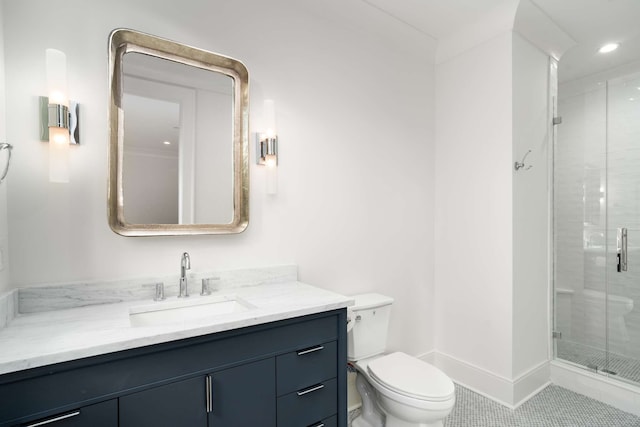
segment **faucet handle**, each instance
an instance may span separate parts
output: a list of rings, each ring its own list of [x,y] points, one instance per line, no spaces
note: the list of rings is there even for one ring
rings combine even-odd
[[[212,277],[210,278],[203,278],[202,281],[202,286],[201,295],[203,296],[210,295],[212,291],[211,290],[211,284],[218,281],[221,278],[217,277]]]
[[[165,299],[164,290],[164,284],[163,282],[159,282],[155,284],[155,294],[154,301],[161,301]]]

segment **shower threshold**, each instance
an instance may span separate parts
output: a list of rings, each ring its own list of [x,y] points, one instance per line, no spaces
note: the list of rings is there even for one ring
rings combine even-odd
[[[608,363],[607,365],[607,355],[605,351],[577,343],[568,341],[557,342],[557,352],[556,357],[600,374],[606,374],[609,376],[638,385],[640,384],[640,360],[609,352]]]

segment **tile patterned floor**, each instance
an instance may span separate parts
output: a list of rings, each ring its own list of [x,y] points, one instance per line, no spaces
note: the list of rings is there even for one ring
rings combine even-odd
[[[514,411],[456,384],[456,406],[444,422],[444,427],[640,427],[640,418],[618,410],[610,406],[554,385],[550,385],[538,394]]]
[[[557,354],[558,358],[570,361],[579,365],[596,367],[600,370],[605,369],[612,371],[614,375],[624,380],[640,383],[640,360],[611,353],[610,352],[607,359],[607,354],[604,350],[600,350],[569,341],[557,342]]]

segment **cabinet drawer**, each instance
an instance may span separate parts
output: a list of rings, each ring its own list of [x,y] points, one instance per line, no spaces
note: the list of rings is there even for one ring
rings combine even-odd
[[[22,424],[23,427],[35,426],[42,427],[83,427],[87,426],[98,427],[118,427],[117,411],[118,412],[117,400],[113,399],[108,401],[92,405],[85,406],[73,411],[67,411],[63,413],[47,417],[34,421]]]
[[[315,423],[310,424],[308,427],[337,427],[337,415],[334,415],[334,416],[324,419]]]
[[[318,425],[319,421],[336,414],[337,410],[337,381],[335,378],[288,394],[278,398],[277,403],[277,423],[278,427],[290,427],[311,426]]]
[[[205,377],[201,376],[172,383],[127,395],[119,398],[119,427],[169,427],[174,426],[205,427],[207,423],[207,417],[205,395]]]
[[[280,396],[290,393],[337,376],[337,346],[335,341],[334,341],[300,349],[277,357],[277,395]]]

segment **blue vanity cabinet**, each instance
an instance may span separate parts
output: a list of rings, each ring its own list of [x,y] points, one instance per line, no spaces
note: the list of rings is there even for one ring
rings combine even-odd
[[[160,427],[164,426],[171,427],[176,426],[207,427],[207,413],[205,409],[204,388],[204,377],[197,377],[175,382],[128,395],[119,398],[119,408],[118,415],[120,427]]]
[[[346,384],[346,309],[331,311],[96,356],[8,374],[0,375],[0,427],[26,426],[49,420],[50,427],[160,427],[164,426],[215,427],[242,427],[257,425],[269,427],[310,426],[347,427]],[[75,411],[81,414],[57,419]]]
[[[192,378],[156,387],[119,398],[119,427],[173,427],[178,426],[201,427],[211,426],[240,427],[255,425],[270,427],[276,427],[275,396],[275,361],[273,357],[266,359]]]
[[[338,411],[337,386],[338,360],[338,341],[331,341],[318,344],[283,354],[277,357],[277,427],[286,427],[328,425],[324,420],[336,415]]]
[[[45,418],[39,419],[21,425],[27,427],[83,427],[87,426],[98,427],[118,427],[117,412],[118,406],[117,399],[113,399],[107,401],[56,414]]]
[[[211,402],[208,423],[209,427],[244,427],[249,426],[276,427],[276,406],[275,385],[276,381],[275,361],[273,357],[264,360],[213,373],[208,376],[211,382]]]

